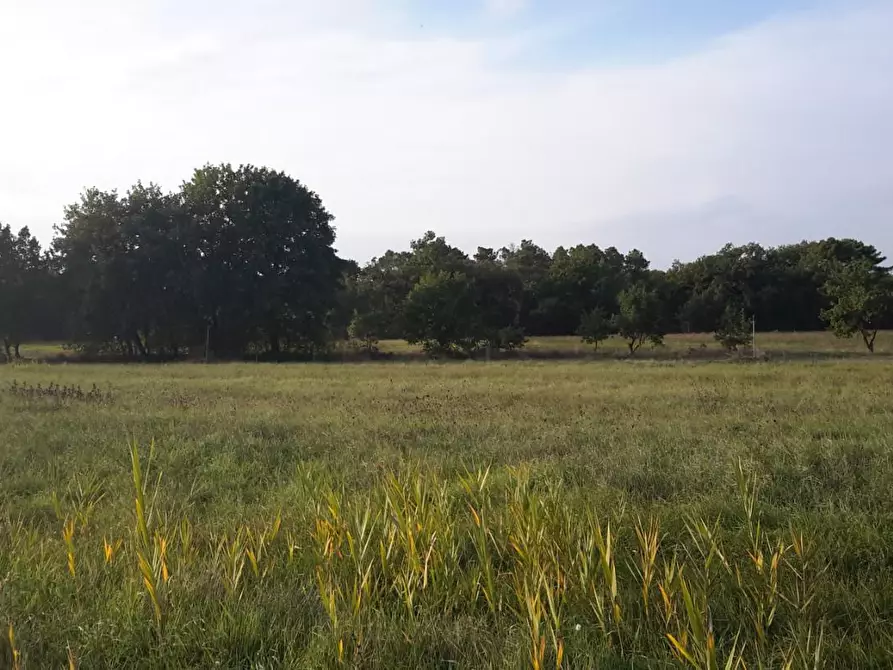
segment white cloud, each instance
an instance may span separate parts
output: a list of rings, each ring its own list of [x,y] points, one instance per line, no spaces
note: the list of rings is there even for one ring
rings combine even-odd
[[[686,57],[650,66],[540,70],[512,68],[504,59],[519,42],[434,38],[412,28],[397,13],[371,15],[358,0],[327,3],[265,1],[263,20],[252,10],[211,13],[197,0],[167,5],[155,0],[140,5],[102,0],[76,8],[59,0],[14,0],[0,10],[0,220],[16,226],[28,224],[44,236],[84,185],[125,188],[139,178],[173,188],[206,161],[253,162],[286,170],[318,191],[337,218],[340,249],[362,260],[432,229],[467,248],[532,238],[547,247],[581,241],[638,246],[660,262],[705,251],[726,240],[780,242],[827,234],[860,235],[893,253],[893,203],[889,194],[893,176],[893,4],[887,2],[794,15],[727,36]],[[336,8],[353,9],[347,26]]]

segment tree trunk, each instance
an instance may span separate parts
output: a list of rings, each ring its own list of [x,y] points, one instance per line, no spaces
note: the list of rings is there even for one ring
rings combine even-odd
[[[141,347],[143,355],[147,358],[151,356],[152,352],[151,344],[150,340],[151,326],[147,324],[142,331],[145,335]],[[137,337],[140,338],[139,331],[137,332]]]
[[[20,348],[20,343],[15,341],[14,346],[14,357],[17,359],[21,359]]]
[[[144,358],[148,358],[149,350],[148,352],[147,343],[144,343],[140,335],[138,330],[133,331],[133,340],[136,344],[140,355]]]
[[[3,343],[7,362],[12,362],[11,344],[10,339],[4,338]]]
[[[875,341],[877,334],[878,330],[870,331],[863,330],[861,334],[862,334],[863,340],[867,348],[872,355],[874,353],[874,349]]]

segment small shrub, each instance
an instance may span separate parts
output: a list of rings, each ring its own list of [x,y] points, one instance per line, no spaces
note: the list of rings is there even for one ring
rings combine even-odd
[[[500,329],[498,332],[496,341],[490,345],[501,350],[510,351],[522,348],[526,344],[527,338],[522,328],[511,326]]]
[[[742,347],[749,345],[752,340],[752,326],[743,309],[728,305],[720,319],[720,323],[714,335],[715,339],[727,350],[731,352],[737,351]]]
[[[379,329],[379,325],[377,315],[355,311],[354,316],[348,327],[348,334],[351,344],[356,348],[368,354],[372,354],[377,352],[379,339],[378,335]]]
[[[600,343],[606,340],[614,334],[614,330],[611,319],[601,308],[597,308],[584,315],[579,326],[578,333],[584,343],[593,345],[596,352]]]
[[[77,401],[86,403],[103,404],[111,403],[114,399],[111,390],[103,391],[94,384],[90,390],[85,392],[80,385],[62,386],[52,382],[44,388],[41,384],[31,385],[24,383],[20,384],[14,379],[6,390],[10,395],[31,400],[40,399],[49,399],[61,402],[68,401]]]

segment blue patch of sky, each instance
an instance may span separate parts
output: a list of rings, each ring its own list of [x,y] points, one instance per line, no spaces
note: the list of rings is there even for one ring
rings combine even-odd
[[[483,0],[417,0],[407,4],[420,30],[432,35],[471,38],[529,35],[532,46],[516,55],[519,62],[527,66],[556,67],[599,65],[645,64],[662,61],[697,51],[712,40],[776,17],[790,15],[826,4],[826,0],[528,0],[525,7],[511,16],[487,13]]]

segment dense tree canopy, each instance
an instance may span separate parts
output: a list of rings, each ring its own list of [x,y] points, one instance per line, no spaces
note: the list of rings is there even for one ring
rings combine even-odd
[[[342,266],[333,249],[335,234],[331,225],[332,217],[324,208],[318,196],[285,174],[247,166],[234,170],[228,166],[208,166],[195,172],[192,180],[184,185],[182,191],[183,208],[189,225],[196,306],[199,317],[210,330],[210,344],[217,353],[231,355],[242,353],[252,345],[261,345],[274,354],[284,348],[310,349],[324,341],[327,315],[334,307]]]
[[[175,194],[164,194],[157,186],[137,184],[121,198],[116,192],[86,191],[79,202],[67,208],[53,245],[67,295],[70,340],[85,349],[112,349],[125,356],[176,356],[186,348],[208,346],[212,354],[235,357],[254,351],[311,350],[325,341],[328,316],[335,307],[345,264],[335,255],[332,220],[317,195],[286,175],[259,167],[204,166]]]
[[[48,305],[51,295],[50,287],[49,260],[42,252],[38,240],[32,236],[28,228],[23,228],[15,235],[9,225],[0,224],[0,337],[3,343],[3,353],[7,359],[20,356],[19,345],[27,339],[40,337],[46,332],[48,312],[41,310],[41,305]]]
[[[824,286],[824,291],[831,301],[831,306],[822,312],[822,318],[826,320],[837,336],[848,338],[860,334],[867,349],[873,353],[875,341],[879,328],[890,323],[889,319],[893,311],[893,279],[889,273],[873,264],[870,260],[861,259],[848,263],[836,263],[831,266],[828,279]]]
[[[47,250],[26,230],[0,225],[0,333],[8,359],[16,356],[21,342],[30,339],[63,339],[84,351],[137,358],[165,358],[208,353],[221,357],[311,355],[349,337],[371,353],[380,339],[405,339],[435,353],[469,353],[521,347],[527,336],[578,334],[593,345],[616,333],[625,339],[632,353],[647,341],[657,344],[666,332],[713,332],[730,350],[747,343],[753,319],[758,330],[804,331],[830,327],[842,337],[860,333],[870,350],[876,329],[893,326],[893,280],[878,249],[857,240],[833,238],[770,248],[754,244],[729,246],[689,262],[675,262],[667,271],[653,270],[642,253],[582,244],[549,252],[528,239],[499,249],[480,247],[472,257],[429,230],[402,251],[389,250],[362,266],[336,256],[332,218],[315,193],[284,173],[252,166],[205,165],[173,194],[139,182],[123,195],[88,188],[66,211]]]

